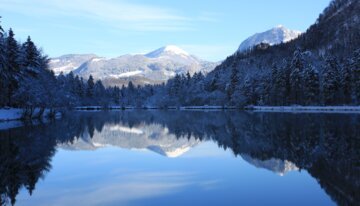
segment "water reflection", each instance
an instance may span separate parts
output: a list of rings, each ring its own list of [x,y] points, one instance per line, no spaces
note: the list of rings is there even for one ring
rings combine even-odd
[[[27,125],[23,127],[0,131],[0,183],[1,205],[10,204],[15,204],[18,192],[23,186],[31,194],[35,189],[36,183],[46,175],[51,169],[51,161],[58,148],[69,150],[95,150],[103,147],[112,146],[135,150],[149,150],[168,157],[178,157],[205,141],[215,141],[219,148],[230,150],[236,156],[240,156],[246,161],[256,167],[270,170],[280,175],[284,175],[288,172],[294,170],[306,170],[311,174],[330,197],[339,205],[354,205],[359,202],[360,170],[360,119],[360,115],[322,114],[291,114],[269,113],[223,112],[150,111],[125,111],[123,112],[78,112],[68,115],[64,119],[47,124]],[[187,181],[176,181],[171,185],[160,185],[150,182],[147,193],[165,190],[169,187],[179,187]],[[174,174],[161,175],[162,178],[181,179],[182,175]],[[136,186],[124,184],[117,187],[125,190]],[[152,174],[154,179],[158,178],[160,174]],[[212,185],[208,182],[203,185]]]

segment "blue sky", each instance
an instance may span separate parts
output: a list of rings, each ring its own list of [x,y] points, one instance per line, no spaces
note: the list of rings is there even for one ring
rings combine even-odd
[[[28,34],[51,57],[72,53],[93,53],[106,57],[115,57],[125,54],[146,53],[166,45],[175,45],[201,58],[214,61],[222,60],[235,51],[241,42],[253,33],[265,31],[280,24],[288,28],[303,31],[314,23],[320,12],[329,4],[330,0],[212,0],[155,0],[151,1],[141,0],[0,0],[0,14],[2,18],[2,24],[5,29],[12,27],[18,39],[25,40]]]

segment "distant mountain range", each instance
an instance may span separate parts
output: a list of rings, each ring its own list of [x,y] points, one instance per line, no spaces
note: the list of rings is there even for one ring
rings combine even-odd
[[[109,59],[98,56],[94,54],[70,54],[51,59],[50,63],[50,67],[58,76],[62,71],[65,75],[71,71],[75,74],[86,79],[90,74],[96,79],[101,79],[107,85],[126,85],[129,81],[133,81],[133,83],[142,85],[147,84],[155,84],[164,82],[178,74],[185,74],[188,72],[193,75],[196,72],[208,73],[214,69],[219,63],[202,60],[194,56],[174,45],[168,45],[153,51],[147,54],[125,55]],[[290,30],[282,26],[279,26],[265,32],[256,34],[250,37],[241,43],[238,52],[244,51],[260,43],[266,43],[273,45],[289,41],[299,36],[302,32]]]
[[[281,43],[285,43],[297,38],[303,32],[288,29],[281,25],[264,32],[255,34],[247,39],[241,43],[238,49],[238,52],[242,52],[252,48],[253,47],[261,43],[266,43],[272,46],[273,45],[279,44]]]
[[[178,138],[173,134],[170,133],[167,128],[165,128],[158,124],[144,125],[146,124],[133,127],[129,127],[125,125],[105,125],[101,133],[95,132],[91,138],[89,133],[85,133],[82,137],[71,143],[61,144],[58,147],[69,150],[93,150],[109,146],[114,146],[131,150],[149,150],[167,157],[176,157],[180,156],[186,152],[191,148],[199,144],[201,140],[182,138]]]
[[[119,85],[126,84],[130,81],[139,85],[162,83],[173,77],[177,74],[186,74],[188,71],[191,75],[197,72],[207,73],[213,70],[219,63],[216,63],[202,60],[194,56],[175,46],[170,45],[158,49],[147,54],[125,55],[114,58],[108,59],[91,54],[77,55],[66,55],[56,58],[51,59],[50,63],[50,67],[56,74],[73,72],[73,73],[87,79],[90,74],[96,79],[101,79],[107,85]]]
[[[198,139],[192,138],[178,138],[173,134],[169,132],[167,128],[162,126],[159,124],[142,124],[137,126],[129,127],[125,125],[117,124],[119,125],[105,125],[101,132],[95,132],[92,137],[86,132],[79,138],[72,142],[57,145],[58,147],[67,150],[94,150],[110,146],[118,147],[123,149],[136,150],[148,150],[159,154],[166,157],[173,158],[179,157],[202,142]],[[242,154],[241,157],[250,164],[251,164],[259,168],[264,168],[282,176],[288,172],[294,170],[299,170],[294,163],[273,158],[268,160],[259,160],[246,154]]]
[[[65,74],[67,74],[72,71],[76,69],[84,63],[92,59],[98,57],[94,54],[68,54],[56,58],[52,58],[50,61],[49,65],[51,70],[53,70],[56,75],[58,75],[62,72]]]

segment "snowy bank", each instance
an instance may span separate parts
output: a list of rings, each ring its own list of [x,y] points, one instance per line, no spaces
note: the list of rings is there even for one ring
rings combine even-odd
[[[180,110],[216,110],[233,109],[237,109],[236,107],[226,106],[213,106],[206,105],[202,106],[182,106],[181,105]]]
[[[79,107],[75,107],[72,109],[79,110],[113,110],[130,109],[135,109],[135,107],[131,106],[121,107],[123,106],[110,106],[106,107],[100,106],[77,106]]]
[[[0,121],[5,121],[16,120],[20,120],[22,116],[23,112],[23,109],[11,108],[1,108],[0,111]]]
[[[0,108],[0,121],[6,121],[17,120],[21,120],[23,117],[26,110],[21,108]],[[32,113],[31,116],[31,118],[36,118],[40,116],[43,117],[47,117],[49,116],[51,112],[50,109],[44,109],[42,112],[40,108],[35,108]],[[55,117],[57,117],[57,118],[62,115],[58,112],[56,114],[55,112]]]
[[[51,110],[47,109],[44,111],[39,120],[39,115],[40,109],[35,109],[32,118],[34,118],[30,121],[22,121],[22,119],[24,111],[23,109],[13,108],[1,108],[0,111],[0,130],[5,130],[13,128],[21,127],[27,124],[36,125],[42,123],[47,123],[49,120],[48,116],[49,118],[50,111]],[[60,112],[56,112],[54,116],[55,119],[59,119],[63,116]]]
[[[168,106],[164,107],[156,106],[151,106],[147,105],[147,106],[138,107],[130,106],[110,106],[106,107],[100,106],[81,106],[75,107],[72,109],[79,110],[125,110],[144,109],[156,109],[163,110],[161,109],[176,110],[214,110],[233,109],[237,109],[236,107],[224,106],[210,106],[206,105],[202,106]]]
[[[335,113],[360,113],[360,106],[248,106],[244,109],[249,110],[259,111],[270,112],[314,112]]]

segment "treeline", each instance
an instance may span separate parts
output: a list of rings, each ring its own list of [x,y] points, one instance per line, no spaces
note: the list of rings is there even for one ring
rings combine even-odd
[[[199,101],[200,97],[205,94],[205,87],[201,84],[206,77],[200,72],[191,76],[189,72],[185,75],[181,74],[177,74],[175,77],[160,85],[156,85],[134,86],[132,82],[130,81],[127,87],[122,86],[120,93],[120,105],[123,106],[146,107],[155,107],[166,108],[170,106],[195,105],[203,104],[203,101]]]
[[[215,70],[212,74],[206,77],[200,73],[196,73],[192,76],[188,73],[185,75],[177,75],[166,83],[161,85],[136,87],[130,82],[128,86],[121,89],[120,96],[120,101],[121,105],[142,107],[143,106],[153,106],[162,107],[196,105],[207,105],[230,106],[241,107],[249,105],[271,105],[275,106],[288,105],[360,105],[360,50],[355,51],[351,57],[344,61],[340,61],[332,56],[328,56],[324,59],[318,60],[309,52],[303,52],[296,50],[293,55],[292,59],[280,61],[280,63],[271,65],[266,68],[250,70],[234,66],[232,68],[229,76],[221,76],[220,72]]]
[[[120,89],[116,87],[105,88],[100,80],[95,82],[91,75],[87,81],[72,74],[55,76],[53,72],[48,69],[49,58],[35,45],[29,36],[24,43],[19,42],[15,39],[15,35],[12,29],[5,33],[0,24],[0,107],[19,107],[32,109],[33,108],[49,108],[64,107],[87,104],[88,105],[96,105],[119,104],[119,93]]]

